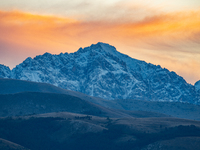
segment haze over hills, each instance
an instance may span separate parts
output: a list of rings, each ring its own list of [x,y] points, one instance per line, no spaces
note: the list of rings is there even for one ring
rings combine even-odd
[[[178,76],[175,72],[171,72],[158,66],[135,59],[131,58],[128,56],[118,52],[113,46],[103,43],[97,43],[83,49],[81,47],[76,53],[64,54],[54,55],[47,53],[37,56],[33,59],[29,57],[22,63],[18,65],[11,71],[5,66],[0,65],[0,77],[9,78],[40,82],[49,83],[69,90],[81,92],[91,96],[98,97],[111,100],[116,99],[132,99],[154,101],[174,101],[187,102],[196,104],[199,103],[200,92],[198,90],[198,86],[194,86],[187,83],[182,77]]]

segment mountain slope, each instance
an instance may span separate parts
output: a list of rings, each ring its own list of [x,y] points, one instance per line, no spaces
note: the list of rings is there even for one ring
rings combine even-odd
[[[29,92],[23,92],[25,93],[9,94],[0,94],[0,117],[15,116],[20,116],[38,114],[56,112],[70,112],[83,114],[101,116],[108,117],[106,116],[115,117],[130,117],[132,116],[128,113],[122,112],[120,111],[107,108],[95,104],[76,97],[64,94],[49,93]],[[160,116],[165,116],[167,115],[160,114]],[[159,115],[155,113],[155,116],[159,116]],[[154,115],[152,112],[152,116]]]
[[[79,92],[63,89],[50,84],[45,83],[41,83],[29,81],[13,79],[6,79],[0,78],[0,94],[12,94],[28,92],[32,92],[47,93],[51,93],[64,94],[80,98],[81,99],[106,107],[110,107],[112,105],[114,108],[115,109],[123,109],[121,106],[116,103],[112,101],[105,100],[100,98],[89,96],[85,94]]]
[[[135,99],[142,100],[165,101],[179,101],[183,102],[196,103],[199,99],[198,93],[195,89],[195,87],[187,83],[182,77],[178,76],[175,72],[171,72],[158,66],[134,59],[117,51],[113,46],[103,43],[98,43],[82,49],[81,47],[76,53],[64,54],[54,55],[47,53],[38,56],[33,59],[29,57],[25,61],[14,68],[11,72],[11,78],[32,81],[49,83],[63,88],[84,93],[88,95],[108,99]]]

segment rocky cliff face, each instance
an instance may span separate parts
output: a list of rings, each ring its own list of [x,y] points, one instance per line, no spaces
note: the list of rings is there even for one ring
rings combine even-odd
[[[187,83],[182,77],[178,76],[175,72],[171,72],[158,66],[134,59],[117,51],[113,46],[103,43],[98,43],[82,49],[81,47],[76,53],[62,53],[58,55],[54,55],[47,53],[38,56],[33,59],[32,58],[28,58],[22,63],[17,66],[9,73],[5,77],[32,81],[49,83],[67,89],[84,93],[93,96],[112,100],[113,99],[135,99],[142,100],[165,101],[179,101],[193,103],[197,103],[198,99],[198,93],[195,89],[195,87]],[[0,75],[4,77],[4,74]]]

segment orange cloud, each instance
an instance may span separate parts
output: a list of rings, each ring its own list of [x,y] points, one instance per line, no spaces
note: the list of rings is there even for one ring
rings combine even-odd
[[[154,42],[155,38],[155,44],[161,44],[162,40],[169,41],[173,38],[173,40],[181,41],[187,39],[194,39],[199,38],[200,28],[200,11],[192,12],[182,12],[165,15],[162,15],[149,18],[145,18],[143,21],[131,23],[126,23],[128,22],[117,24],[118,23],[96,22],[82,22],[67,18],[61,18],[53,16],[43,16],[20,12],[4,12],[0,11],[0,26],[1,34],[0,38],[6,40],[4,39],[12,40],[12,36],[15,42],[18,42],[26,45],[23,40],[23,38],[30,40],[30,42],[43,43],[47,46],[54,43],[60,45],[62,43],[65,45],[64,41],[70,40],[71,42],[76,39],[86,41],[85,37],[89,39],[89,40],[93,39],[108,40],[112,39],[116,40],[119,39],[123,41],[126,41],[137,44],[138,43],[133,41],[136,39],[143,40],[142,45],[148,40]]]
[[[61,26],[64,24],[69,24],[75,22],[74,20],[65,18],[60,18],[52,16],[45,16],[35,15],[27,13],[17,12],[0,12],[0,30],[1,32],[0,39],[4,41],[8,41],[12,44],[18,44],[22,46],[29,47],[34,47],[37,49],[45,49],[53,46],[54,48],[60,45],[59,42],[54,42],[53,37],[52,31]],[[57,38],[60,39],[59,35]]]
[[[152,63],[159,64],[170,69],[171,70],[178,70],[183,74],[184,70],[180,71],[180,66],[192,59],[195,61],[194,69],[199,70],[200,63],[199,60],[200,54],[199,50],[200,46],[200,11],[188,12],[182,12],[162,15],[144,19],[143,21],[133,22],[123,22],[118,23],[114,22],[98,21],[89,22],[71,19],[72,18],[64,18],[53,16],[44,16],[21,12],[10,12],[0,11],[0,60],[5,60],[5,57],[9,57],[15,59],[12,55],[23,55],[23,59],[29,56],[34,56],[46,52],[55,53],[76,51],[80,46],[84,47],[100,41],[108,43],[117,47],[118,50],[129,55]],[[195,75],[190,74],[190,75],[185,71],[188,79],[192,82],[198,78],[200,79],[199,75],[195,76],[195,79],[191,80],[189,78]],[[178,64],[176,69],[174,68],[173,63],[169,63],[170,61],[175,59]],[[181,56],[188,53],[192,53],[198,57],[194,57],[191,55],[184,55],[185,59]],[[165,59],[159,59],[162,54]],[[16,61],[18,63],[22,61],[20,56],[20,60]],[[6,63],[9,65],[14,65],[9,62]],[[191,66],[188,66],[188,70],[191,70]]]
[[[150,18],[146,18],[142,21],[133,23],[124,24],[120,26],[120,30],[123,35],[126,36],[136,36],[142,38],[142,39],[147,38],[152,38],[157,37],[161,38],[162,37],[167,38],[165,37],[172,38],[171,37],[182,40],[191,36],[196,33],[199,33],[200,29],[199,27],[200,25],[200,11],[197,11],[193,12],[182,12],[169,14],[165,15],[155,16]]]

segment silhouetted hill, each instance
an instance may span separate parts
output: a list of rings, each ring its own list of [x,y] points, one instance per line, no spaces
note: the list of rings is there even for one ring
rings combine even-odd
[[[106,105],[107,101],[110,105],[110,102],[106,100],[100,98],[89,96],[85,94],[79,92],[73,91],[68,90],[60,88],[50,84],[44,83],[33,82],[29,81],[12,79],[6,79],[0,78],[0,94],[14,94],[24,92],[37,92],[48,93],[52,93],[65,94],[73,96],[78,97],[81,99],[82,99],[95,103],[104,106],[108,106]],[[120,105],[119,107],[116,108],[120,108]]]
[[[135,116],[140,117],[153,117],[151,116],[160,117],[164,117],[167,115],[156,113],[152,113],[144,112],[142,113],[138,111],[131,111],[110,109],[84,100],[77,97],[72,96],[64,94],[49,93],[29,92],[23,92],[25,93],[21,93],[0,95],[0,117],[13,116],[20,116],[38,114],[56,112],[70,112],[84,114],[108,117],[106,116],[113,117],[130,117]]]
[[[47,93],[29,92],[23,92],[25,93],[10,94],[0,95],[0,116],[16,116],[16,115],[20,116],[33,114],[37,114],[55,112],[65,112],[63,111],[70,112],[88,114],[92,115],[103,116],[120,117],[131,116],[124,114],[126,113],[122,113],[112,110],[103,107],[81,99],[76,97],[64,94]]]

